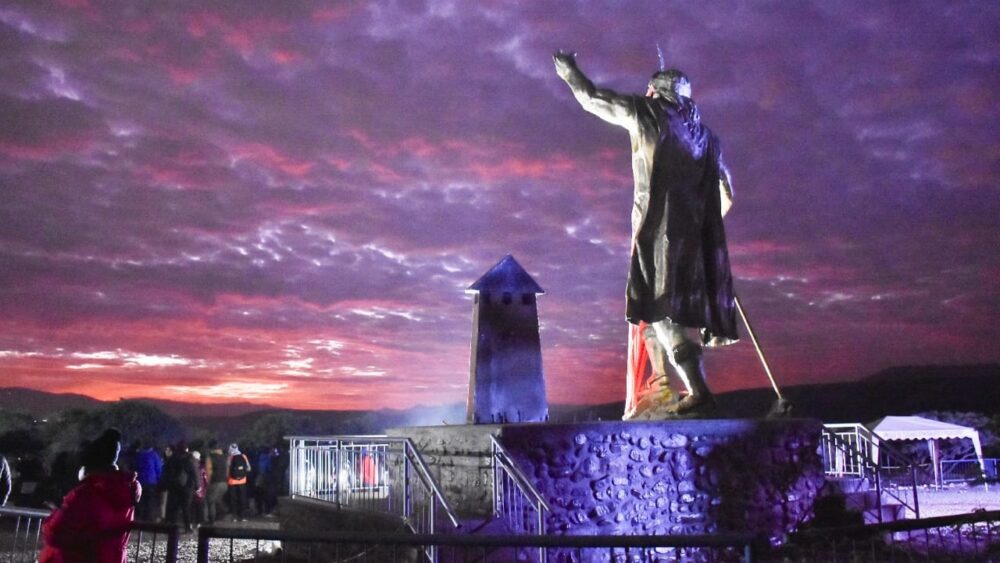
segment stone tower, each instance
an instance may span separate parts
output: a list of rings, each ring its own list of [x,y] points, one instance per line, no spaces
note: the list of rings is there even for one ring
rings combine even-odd
[[[543,377],[536,298],[543,290],[509,253],[468,289],[474,296],[473,326],[467,423],[481,423],[541,422],[548,419],[548,408]]]

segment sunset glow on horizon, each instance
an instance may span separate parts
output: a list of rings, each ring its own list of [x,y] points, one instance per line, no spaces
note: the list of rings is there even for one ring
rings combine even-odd
[[[662,45],[669,64],[688,72],[703,119],[720,136],[734,180],[735,202],[726,222],[735,283],[781,385],[853,380],[896,365],[1000,362],[1000,227],[1000,139],[999,4],[993,3],[626,3],[302,2],[135,3],[64,0],[0,3],[0,336],[0,385],[105,398],[145,397],[194,402],[249,402],[300,409],[377,409],[465,402],[468,386],[472,303],[465,289],[509,252],[547,292],[538,300],[545,379],[550,403],[597,404],[623,399],[627,327],[623,316],[632,190],[628,134],[582,111],[553,69],[551,54],[559,49],[577,50],[580,67],[601,85],[640,94],[657,63],[655,44]],[[732,348],[706,351],[709,384],[717,391],[769,385],[748,339]]]

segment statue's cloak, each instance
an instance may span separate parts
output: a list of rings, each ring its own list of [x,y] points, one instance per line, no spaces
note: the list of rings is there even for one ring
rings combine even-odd
[[[695,106],[682,103],[678,105],[670,104],[658,105],[659,135],[655,149],[650,180],[648,204],[634,231],[627,295],[626,316],[631,323],[651,323],[667,319],[684,326],[702,328],[706,343],[725,344],[738,339],[734,294],[720,200],[720,143],[709,128],[701,124]]]

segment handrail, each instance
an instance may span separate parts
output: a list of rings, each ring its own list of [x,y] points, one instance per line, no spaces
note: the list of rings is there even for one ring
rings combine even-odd
[[[410,438],[404,438],[407,453],[413,456],[415,463],[419,468],[419,475],[425,480],[425,484],[429,486],[432,492],[440,503],[449,519],[457,529],[462,526],[459,522],[450,505],[443,495],[435,480],[431,476],[430,472],[422,456],[417,449]]]
[[[535,503],[547,512],[551,510],[548,504],[537,490],[513,461],[504,447],[500,443],[495,436],[491,436],[492,445],[499,456],[494,455],[494,460],[499,460],[510,472],[523,492],[527,493]]]
[[[875,479],[875,486],[877,493],[876,506],[878,522],[882,522],[882,499],[881,494],[884,492],[903,506],[914,513],[915,518],[920,518],[917,488],[916,465],[905,456],[893,448],[885,444],[883,439],[869,429],[859,424],[832,424],[823,426],[823,438],[834,444],[842,452],[854,456],[861,461],[864,467],[870,470]],[[870,452],[873,447],[877,447],[883,452],[904,462],[910,471],[911,483],[909,487],[912,491],[913,497],[912,506],[905,498],[893,492],[893,487],[883,486],[878,460],[871,457]],[[863,444],[865,451],[860,452],[851,444],[841,437],[842,432],[835,432],[842,429],[849,429]]]
[[[52,514],[50,510],[27,508],[8,505],[0,507],[0,515],[18,516],[32,518],[45,518]]]
[[[323,441],[355,441],[376,439],[380,441],[398,441],[404,438],[390,437],[384,434],[360,434],[358,435],[288,435],[284,436],[284,440],[300,440]]]
[[[517,533],[528,532],[523,536],[542,537],[545,533],[546,514],[551,510],[548,505],[537,490],[513,461],[509,454],[496,437],[491,435],[491,456],[493,463],[493,517],[501,516],[510,530]],[[526,511],[523,503],[506,496],[508,478],[514,490],[526,501],[528,506]],[[547,550],[541,546],[533,546],[538,548],[537,559],[538,563],[547,563]],[[534,534],[530,534],[531,528],[528,524],[530,516],[534,517]]]
[[[855,431],[858,435],[862,437],[871,445],[877,446],[880,451],[884,451],[895,457],[907,462],[908,466],[919,467],[910,460],[907,455],[892,445],[885,439],[864,425],[859,423],[835,423],[831,424],[824,424],[825,429],[845,429],[849,428]]]

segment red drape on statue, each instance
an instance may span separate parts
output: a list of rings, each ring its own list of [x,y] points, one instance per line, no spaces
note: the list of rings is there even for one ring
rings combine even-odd
[[[634,411],[638,402],[638,392],[644,380],[648,361],[648,353],[643,336],[647,325],[644,321],[637,325],[629,323],[627,374],[626,383],[627,383],[625,409],[625,413],[630,413]]]

